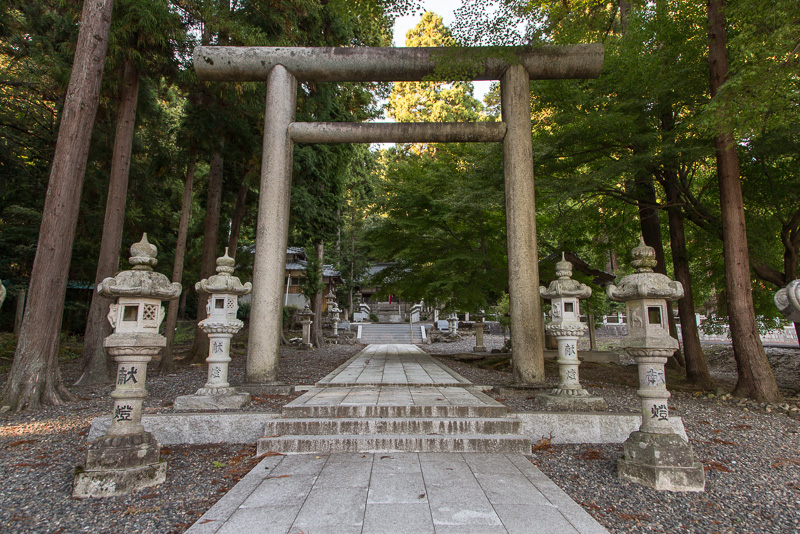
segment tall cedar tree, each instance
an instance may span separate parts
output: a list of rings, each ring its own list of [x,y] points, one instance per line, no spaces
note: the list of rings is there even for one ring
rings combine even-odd
[[[737,365],[738,379],[734,394],[768,402],[780,402],[782,398],[762,345],[755,317],[752,298],[745,218],[738,159],[735,140],[731,129],[726,126],[723,117],[717,134],[714,138],[719,186],[723,237],[723,252],[725,261],[726,283],[730,330]],[[723,0],[710,0],[707,4],[710,83],[712,99],[716,96],[727,78],[729,69],[726,45],[726,32]]]
[[[13,363],[0,403],[16,411],[36,408],[42,404],[59,404],[73,397],[63,386],[58,365],[58,351],[61,322],[69,268],[92,129],[97,110],[113,6],[113,0],[87,1],[84,5],[72,72],[62,114],[40,228],[36,254],[31,275],[27,305]]]

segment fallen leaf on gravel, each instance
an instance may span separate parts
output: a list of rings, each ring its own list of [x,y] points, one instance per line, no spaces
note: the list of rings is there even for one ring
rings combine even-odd
[[[160,453],[162,455],[171,455],[172,453],[171,449],[170,449],[166,447],[162,447]]]
[[[552,443],[552,432],[549,437],[543,437],[536,442],[536,443],[532,445],[532,452],[548,450],[552,448],[551,441]]]
[[[741,425],[736,425],[732,428],[738,429],[742,429],[747,430],[752,429],[752,427],[751,425],[743,424],[739,424]]]
[[[785,459],[779,458],[776,462],[771,465],[772,468],[777,468],[783,466],[783,465],[792,464],[800,465],[800,460],[794,459]]]
[[[588,508],[595,510],[601,510],[602,508],[596,504],[594,503],[592,503],[582,502],[581,505]]]
[[[723,440],[718,438],[713,438],[712,442],[715,443],[727,445],[738,446],[738,444],[734,442],[730,441]]]
[[[212,519],[205,519],[201,521],[200,520],[199,524],[205,524],[210,522],[214,522],[218,520]]]
[[[601,451],[594,449],[588,449],[576,457],[583,460],[597,460],[603,458]]]
[[[6,445],[6,448],[10,448],[18,446],[25,444],[34,443],[38,442],[40,440],[31,439],[27,439],[29,440],[20,440],[12,442]]]
[[[704,470],[706,471],[717,470],[721,472],[730,472],[730,469],[722,463],[714,461],[704,461]]]
[[[649,521],[649,516],[645,514],[629,514],[621,512],[617,514],[621,519],[639,521]]]
[[[49,464],[43,462],[37,463],[21,462],[19,463],[10,465],[13,467],[27,467],[34,468],[46,466]]]

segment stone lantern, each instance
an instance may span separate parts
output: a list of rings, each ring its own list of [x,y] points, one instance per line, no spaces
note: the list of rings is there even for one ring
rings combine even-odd
[[[451,338],[457,336],[458,332],[458,318],[457,313],[453,312],[448,315],[447,319],[448,325],[448,334]]]
[[[800,321],[800,279],[791,281],[785,288],[779,290],[774,297],[774,301],[778,309],[786,319],[796,323]]]
[[[227,247],[223,256],[217,259],[217,274],[196,283],[195,288],[198,293],[209,293],[206,309],[208,317],[199,322],[199,327],[209,336],[208,376],[207,383],[193,395],[178,396],[174,405],[175,411],[239,409],[250,400],[250,395],[232,388],[228,382],[231,338],[243,327],[243,322],[237,318],[238,304],[238,296],[250,293],[252,286],[250,282],[243,284],[233,275],[235,260],[229,256]]]
[[[702,464],[694,460],[692,447],[672,429],[669,419],[668,399],[670,395],[666,388],[664,367],[668,357],[678,348],[678,341],[669,335],[667,323],[667,302],[683,297],[683,285],[651,270],[656,264],[655,251],[641,240],[639,245],[632,252],[634,274],[623,277],[618,286],[611,285],[606,288],[607,295],[613,300],[627,303],[628,334],[625,340],[625,350],[635,359],[639,373],[639,388],[637,392],[641,400],[642,423],[638,431],[634,431],[624,443],[624,457],[618,461],[618,475],[623,479],[643,484],[659,490],[682,491],[704,491],[704,472]]]
[[[96,289],[101,296],[118,299],[110,308],[108,318],[115,331],[103,341],[105,348],[118,364],[115,380],[116,387],[110,395],[114,400],[111,424],[106,434],[89,445],[85,470],[76,474],[73,489],[73,497],[101,497],[121,495],[164,482],[166,478],[166,462],[160,461],[160,445],[152,434],[145,431],[141,422],[143,401],[147,394],[145,387],[148,362],[166,345],[166,338],[159,334],[159,327],[165,316],[161,301],[177,299],[181,292],[181,284],[171,283],[165,275],[153,272],[152,268],[156,263],[157,248],[148,242],[145,233],[141,241],[131,246],[130,262],[133,268],[106,279]]]
[[[311,318],[314,316],[314,312],[309,309],[308,304],[299,314],[301,318],[302,332],[302,341],[299,348],[306,349],[311,349],[313,346],[310,340],[310,327],[313,322]]]
[[[540,295],[551,302],[550,322],[545,327],[546,332],[556,338],[558,346],[559,386],[548,393],[536,395],[537,401],[547,406],[557,406],[572,410],[602,410],[607,408],[607,403],[600,397],[591,396],[588,391],[581,386],[579,379],[579,369],[580,361],[577,354],[577,341],[585,333],[587,326],[580,322],[579,300],[591,297],[591,288],[571,278],[572,272],[572,264],[564,258],[563,252],[562,259],[556,265],[556,274],[558,278],[550,283],[548,289],[540,285],[539,290]]]
[[[328,312],[332,322],[333,332],[332,336],[335,338],[338,337],[338,325],[340,317],[339,316],[340,310],[336,302],[336,297],[331,288],[329,293],[326,297]]]
[[[484,345],[484,341],[485,313],[481,310],[475,315],[476,321],[475,325],[476,329],[476,338],[475,345],[472,352],[486,352],[487,350]]]

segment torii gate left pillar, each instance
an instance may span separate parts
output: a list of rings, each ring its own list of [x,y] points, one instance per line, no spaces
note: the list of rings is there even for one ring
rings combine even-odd
[[[282,310],[282,293],[289,218],[293,143],[396,142],[503,142],[509,269],[509,291],[514,348],[513,369],[517,384],[536,384],[544,381],[541,304],[538,292],[539,279],[536,236],[529,84],[531,79],[586,78],[599,76],[603,61],[603,46],[594,44],[533,49],[511,48],[487,50],[478,48],[322,48],[196,47],[193,62],[201,81],[267,81],[267,92],[258,219],[246,376],[247,383],[277,384]],[[343,82],[444,80],[436,67],[455,63],[474,67],[472,80],[501,80],[502,123],[399,123],[361,124],[339,123],[294,123],[297,80]]]

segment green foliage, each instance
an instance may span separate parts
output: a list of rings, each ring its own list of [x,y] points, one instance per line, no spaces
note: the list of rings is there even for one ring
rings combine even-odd
[[[390,152],[385,155],[385,168],[376,205],[363,239],[369,244],[370,257],[393,260],[396,264],[378,273],[376,282],[386,290],[408,301],[435,300],[448,309],[475,310],[495,301],[507,286],[507,268],[502,167],[502,155],[498,145],[449,144],[436,146],[433,152],[400,157]]]
[[[477,121],[481,116],[482,105],[472,96],[473,86],[468,82],[455,82],[451,83],[422,81],[420,82],[399,82],[394,84],[387,108],[387,114],[399,122],[454,122]],[[452,47],[456,44],[450,32],[443,24],[441,17],[428,10],[414,29],[408,31],[405,42],[406,47],[432,47],[437,46]]]

